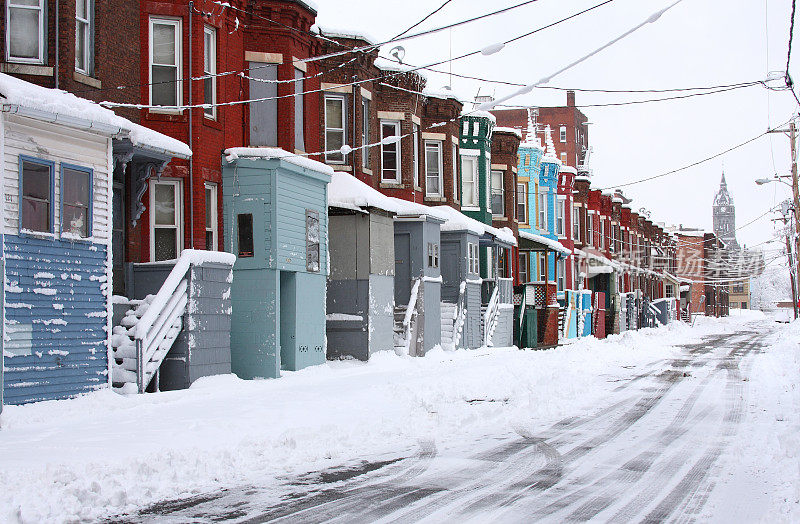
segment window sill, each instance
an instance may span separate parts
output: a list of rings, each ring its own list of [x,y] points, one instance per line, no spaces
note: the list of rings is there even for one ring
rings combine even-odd
[[[381,182],[380,184],[380,188],[387,189],[405,189],[406,185],[401,183],[391,182]]]
[[[346,165],[336,164],[332,164],[331,167],[332,167],[334,171],[351,172],[352,172],[352,166]]]
[[[100,80],[97,79],[77,71],[73,71],[73,79],[78,82],[98,89],[102,88],[102,84]]]
[[[446,202],[446,198],[436,195],[427,195],[424,197],[424,201],[429,202],[435,202],[439,203]]]
[[[152,107],[148,108],[148,112],[153,115],[182,116],[184,112],[183,110],[171,109],[160,109]]]
[[[367,175],[371,176],[373,175],[373,171],[370,169],[366,168],[362,168],[362,173],[366,174]]]
[[[52,77],[54,74],[54,68],[50,66],[37,65],[31,64],[5,62],[0,68],[0,72],[5,73],[18,74],[36,76],[48,76]]]

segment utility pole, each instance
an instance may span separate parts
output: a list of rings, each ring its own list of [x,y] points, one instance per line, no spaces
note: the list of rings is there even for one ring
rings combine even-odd
[[[786,232],[785,238],[787,255],[789,266],[790,280],[791,284],[792,298],[794,317],[796,320],[798,317],[798,301],[796,283],[794,258],[792,251],[791,238],[793,229],[789,223],[788,214],[788,209],[784,209],[783,220],[785,226]]]

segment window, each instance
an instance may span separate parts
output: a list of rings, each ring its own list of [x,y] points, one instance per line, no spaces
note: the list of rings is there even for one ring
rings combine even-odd
[[[526,283],[530,282],[530,277],[528,269],[528,252],[519,252],[519,273],[520,283]]]
[[[150,249],[152,261],[169,260],[175,259],[179,256],[183,246],[182,223],[182,199],[181,182],[177,180],[152,180],[150,186]]]
[[[305,99],[304,90],[304,73],[301,69],[294,68],[294,76],[295,80],[294,85],[294,146],[296,150],[305,151],[304,127],[305,123],[304,114],[304,103]]]
[[[396,121],[381,121],[381,177],[382,181],[393,183],[401,183],[401,166],[399,150],[400,146],[399,141],[390,141],[384,144],[384,140],[390,137],[398,137],[394,140],[400,139],[400,122]]]
[[[474,274],[479,274],[479,256],[478,245],[474,243],[468,243],[468,272]]]
[[[595,215],[589,213],[587,223],[587,245],[594,245],[594,227]]]
[[[462,166],[462,205],[477,207],[479,206],[478,191],[478,170],[477,157],[472,157],[462,156],[461,164]]]
[[[560,159],[562,163],[562,164],[566,165],[567,161],[567,156],[566,152],[562,152],[560,155]]]
[[[205,240],[206,250],[213,251],[218,250],[218,216],[217,212],[218,206],[218,188],[216,184],[212,183],[205,183]]]
[[[453,200],[457,202],[459,199],[459,194],[458,187],[459,189],[458,178],[458,147],[455,143],[452,146],[452,166],[453,188]]]
[[[253,223],[253,214],[237,214],[237,232],[238,254],[240,258],[254,257]]]
[[[5,3],[7,7],[6,14],[6,50],[8,61],[35,63],[44,63],[44,33],[46,27],[44,17],[44,0],[9,0]]]
[[[20,158],[20,229],[34,232],[53,233],[53,209],[52,205],[54,196],[53,171],[53,163],[27,158]]]
[[[176,20],[150,18],[150,101],[152,105],[169,106],[177,106],[182,102],[181,61],[182,54],[181,45],[181,22]]]
[[[491,211],[493,216],[504,216],[504,192],[503,177],[504,173],[501,171],[491,170]]]
[[[346,158],[339,150],[345,143],[346,106],[344,97],[339,96],[325,95],[325,138],[326,162],[338,164],[345,164]]]
[[[61,165],[61,232],[85,238],[91,236],[92,170],[75,166]]]
[[[564,260],[556,260],[557,270],[557,286],[558,290],[564,290],[565,286],[566,278],[565,279],[566,271],[565,273],[566,268]]]
[[[538,228],[542,230],[548,230],[547,217],[547,193],[545,190],[544,192],[540,192],[538,196],[539,200],[539,219]]]
[[[420,180],[419,145],[419,126],[416,124],[412,124],[413,155],[413,166],[414,188],[420,187]]]
[[[605,222],[601,217],[599,220],[598,234],[599,238],[598,248],[604,249],[606,244],[605,239]]]
[[[362,97],[362,140],[361,140],[363,148],[361,153],[362,161],[362,168],[369,169],[370,148],[366,146],[370,143],[369,122],[370,122],[369,117],[370,101],[368,98]]]
[[[565,201],[562,199],[558,199],[557,204],[556,227],[556,232],[558,236],[565,236]]]
[[[443,184],[442,167],[442,141],[436,141],[426,140],[425,145],[426,190],[426,195],[433,196],[443,196],[442,186]]]
[[[75,67],[76,71],[87,75],[91,74],[92,59],[93,55],[92,48],[93,0],[76,0],[76,40]]]
[[[560,138],[560,142],[565,143],[566,141],[567,135],[566,126],[560,126],[560,130],[559,134]]]
[[[671,284],[667,284],[665,287],[665,296],[669,298],[674,296],[674,286]]]
[[[216,29],[205,25],[204,30],[204,66],[203,70],[204,80],[204,104],[212,105],[203,109],[205,114],[208,118],[216,119],[216,106],[213,106],[217,101],[216,90],[217,89],[216,76],[217,69],[216,64]]]
[[[516,187],[517,187],[516,201],[516,207],[517,219],[520,223],[527,224],[527,184],[522,183],[518,183]]]
[[[435,243],[428,243],[427,248],[428,266],[432,268],[439,268],[439,245]]]
[[[306,269],[310,272],[320,272],[320,227],[319,212],[311,210],[306,210],[306,260],[307,264]]]
[[[572,221],[572,237],[574,241],[580,241],[580,208],[576,206],[573,206]]]

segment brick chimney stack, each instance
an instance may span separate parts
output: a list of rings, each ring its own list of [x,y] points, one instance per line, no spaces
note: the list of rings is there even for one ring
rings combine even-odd
[[[575,92],[571,90],[570,90],[568,91],[567,92],[567,106],[570,107],[575,107]]]

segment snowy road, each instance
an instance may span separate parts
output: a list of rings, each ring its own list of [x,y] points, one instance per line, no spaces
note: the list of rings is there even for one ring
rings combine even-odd
[[[741,521],[757,520],[762,510],[756,495],[746,503],[730,497],[740,494],[729,485],[717,490],[722,475],[730,476],[735,457],[731,449],[747,416],[751,365],[764,349],[773,323],[757,321],[739,324],[735,330],[710,335],[698,343],[680,346],[672,357],[639,367],[633,375],[618,377],[613,388],[593,410],[566,417],[546,429],[532,430],[519,423],[510,433],[507,425],[481,435],[418,442],[415,453],[377,457],[344,467],[298,476],[265,479],[265,484],[208,493],[192,498],[159,503],[120,520],[132,522],[207,522],[225,520],[240,522],[401,522],[430,521],[478,522],[585,521],[643,522],[721,520],[721,506]],[[504,403],[509,399],[491,397],[467,399],[472,404]]]

